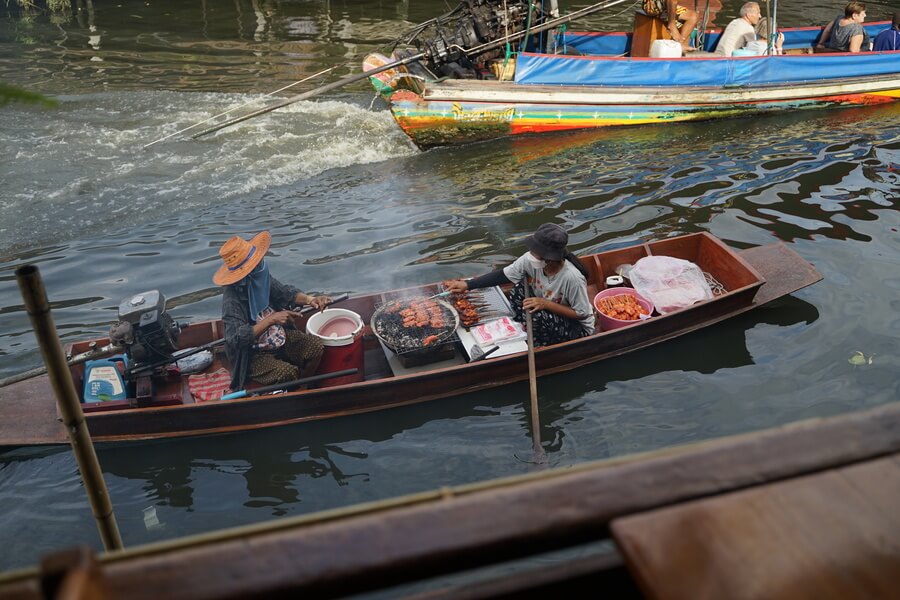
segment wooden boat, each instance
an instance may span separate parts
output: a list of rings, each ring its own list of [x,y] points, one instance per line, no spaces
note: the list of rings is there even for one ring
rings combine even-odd
[[[98,442],[127,441],[221,433],[275,426],[380,410],[468,393],[528,379],[527,351],[470,362],[458,340],[442,347],[444,361],[402,369],[395,365],[397,356],[383,346],[369,325],[372,314],[394,299],[434,294],[440,290],[439,283],[424,286],[362,296],[340,303],[340,307],[356,312],[364,319],[364,381],[285,393],[197,403],[190,394],[184,377],[167,370],[153,376],[152,392],[140,401],[135,398],[83,405],[92,437]],[[709,233],[697,233],[611,250],[581,258],[589,272],[589,293],[597,293],[617,266],[650,255],[674,256],[694,262],[724,286],[724,294],[680,310],[610,331],[599,331],[585,338],[535,350],[538,376],[562,372],[655,344],[714,324],[794,292],[822,279],[815,268],[781,243],[734,251]],[[1,389],[3,418],[0,422],[0,446],[56,444],[67,441],[64,429],[57,419],[54,397],[47,377],[19,382]],[[219,320],[186,325],[177,341],[182,348],[202,346],[221,338],[224,328]],[[107,338],[74,343],[67,349],[70,355],[109,343]],[[77,388],[81,386],[85,366],[77,364],[70,369]],[[226,364],[223,356],[216,357],[210,371]]]
[[[809,27],[784,29],[784,55],[722,57],[711,54],[722,32],[709,30],[703,37],[702,51],[679,58],[654,58],[633,55],[634,35],[629,32],[593,33],[566,33],[557,38],[556,53],[522,52],[510,62],[503,58],[494,61],[498,75],[514,68],[514,80],[437,78],[411,63],[409,76],[397,71],[369,79],[388,101],[394,119],[420,149],[466,143],[513,135],[615,126],[672,123],[805,109],[889,103],[900,98],[900,52],[812,53],[823,28]],[[891,25],[888,21],[864,25],[871,39]],[[371,68],[380,64],[370,56],[363,68]]]

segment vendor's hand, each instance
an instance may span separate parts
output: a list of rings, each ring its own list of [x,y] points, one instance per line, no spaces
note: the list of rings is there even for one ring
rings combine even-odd
[[[454,293],[464,293],[469,289],[466,281],[461,279],[457,280],[452,280],[444,281],[443,283],[444,289]]]
[[[531,313],[547,309],[551,303],[550,301],[543,298],[533,297],[523,299],[523,308]]]
[[[268,326],[276,325],[284,325],[291,322],[296,313],[292,311],[285,310],[273,313],[267,317],[268,321]]]
[[[309,297],[307,304],[318,310],[322,310],[328,306],[332,302],[332,298],[325,295],[319,296]]]

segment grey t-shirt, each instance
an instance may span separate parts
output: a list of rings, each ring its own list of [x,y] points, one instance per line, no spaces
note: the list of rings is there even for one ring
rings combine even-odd
[[[585,277],[576,267],[567,260],[563,260],[563,268],[555,274],[549,277],[543,273],[543,269],[536,269],[532,264],[525,253],[510,265],[503,269],[504,274],[511,282],[517,283],[527,276],[534,296],[544,298],[565,306],[571,307],[578,315],[580,324],[586,333],[590,334],[594,332],[594,314],[592,305],[588,297]]]
[[[827,43],[827,47],[844,52],[849,52],[851,38],[858,35],[863,35],[863,41],[861,46],[861,50],[868,50],[867,40],[868,36],[861,24],[856,22],[851,22],[845,25],[839,25],[842,17],[835,20]]]

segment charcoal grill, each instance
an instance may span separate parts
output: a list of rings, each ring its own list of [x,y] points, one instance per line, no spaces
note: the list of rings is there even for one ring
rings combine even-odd
[[[429,299],[422,296],[389,301],[377,308],[373,314],[370,323],[373,332],[385,347],[396,354],[404,366],[422,365],[441,360],[454,353],[453,343],[458,341],[456,330],[460,321],[458,313],[448,302],[438,299]],[[403,318],[397,311],[409,307],[413,302],[426,300],[440,307],[445,326],[436,328],[430,325],[407,327],[403,326]],[[433,341],[426,345],[425,341],[433,336]]]

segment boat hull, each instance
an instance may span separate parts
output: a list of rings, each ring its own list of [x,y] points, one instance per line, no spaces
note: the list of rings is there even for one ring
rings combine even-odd
[[[521,352],[500,357],[403,375],[389,376],[368,373],[366,381],[325,388],[231,400],[196,403],[186,397],[184,404],[145,406],[97,406],[85,415],[91,435],[97,442],[120,442],[223,433],[283,425],[375,411],[478,391],[528,379],[527,352]],[[563,372],[649,346],[706,327],[755,308],[820,280],[822,276],[808,263],[781,243],[735,252],[705,232],[610,251],[584,258],[595,282],[602,281],[614,266],[652,254],[689,258],[726,286],[727,294],[683,309],[618,329],[539,349],[534,353],[538,376]],[[66,443],[66,429],[57,421],[52,389],[46,377],[16,383],[3,389],[6,418],[0,422],[0,446]],[[371,315],[376,305],[392,297],[434,293],[434,286],[412,289],[348,300],[345,306],[363,315]],[[206,343],[221,336],[221,323],[213,321],[190,326],[183,334],[186,347]],[[158,398],[173,390],[181,390],[183,384],[177,379],[161,387]],[[72,367],[75,380],[81,375],[78,367]]]
[[[483,82],[457,82],[429,87],[422,96],[409,91],[397,91],[391,98],[391,111],[398,124],[420,148],[462,144],[508,136],[571,130],[695,121],[810,109],[886,104],[900,99],[900,75],[872,78],[863,81],[819,82],[814,84],[728,89],[649,89],[627,88],[617,89],[568,86],[524,86],[513,83]]]

